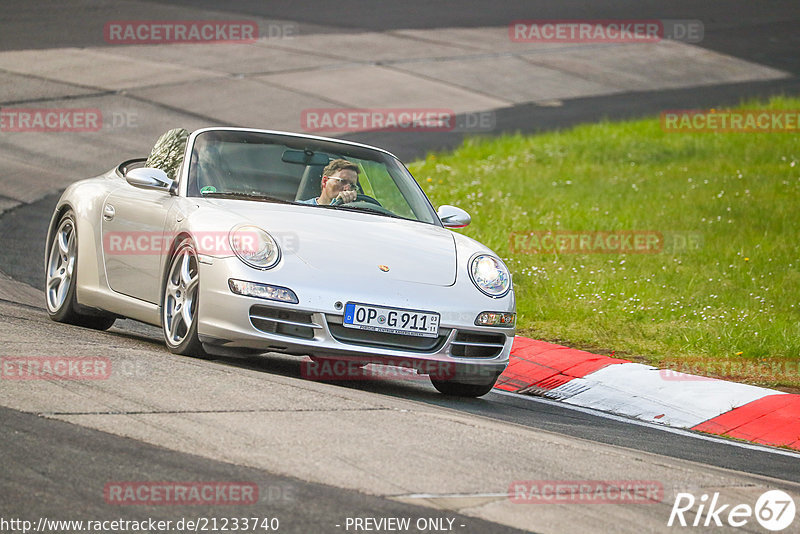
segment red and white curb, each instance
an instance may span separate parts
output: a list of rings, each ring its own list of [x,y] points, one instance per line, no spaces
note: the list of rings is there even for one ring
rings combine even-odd
[[[546,397],[570,404],[675,427],[728,436],[766,445],[783,446],[800,450],[800,396],[755,386],[670,371],[518,336],[514,342],[509,366],[499,379],[495,388],[505,391]]]

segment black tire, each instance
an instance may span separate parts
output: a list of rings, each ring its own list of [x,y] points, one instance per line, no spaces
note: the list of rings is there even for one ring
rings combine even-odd
[[[161,307],[161,318],[162,330],[167,347],[171,353],[208,359],[208,354],[204,350],[197,334],[197,320],[199,313],[199,289],[200,285],[197,254],[193,243],[189,240],[184,240],[177,246],[166,271],[162,290]]]
[[[114,324],[116,316],[83,308],[78,304],[76,296],[78,256],[78,233],[74,213],[68,209],[60,218],[46,249],[45,276],[45,302],[49,317],[55,321],[100,330],[106,330]]]
[[[436,389],[441,393],[446,395],[460,397],[471,397],[471,398],[483,396],[491,391],[496,383],[496,379],[492,380],[491,383],[481,384],[472,384],[462,383],[450,380],[440,380],[430,377],[431,382]]]

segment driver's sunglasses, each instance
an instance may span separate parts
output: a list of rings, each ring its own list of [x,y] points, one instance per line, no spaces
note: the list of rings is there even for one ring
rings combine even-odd
[[[342,187],[350,186],[351,190],[356,191],[358,190],[358,186],[357,182],[351,182],[339,177],[331,176],[329,176],[326,178],[338,181]]]

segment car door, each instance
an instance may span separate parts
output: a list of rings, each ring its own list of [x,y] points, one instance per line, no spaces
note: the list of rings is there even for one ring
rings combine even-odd
[[[167,215],[177,197],[165,191],[145,189],[125,183],[106,197],[102,212],[103,254],[107,277],[111,290],[152,303],[158,304],[160,299],[161,265],[162,257],[169,245],[168,237],[165,233],[165,223]]]

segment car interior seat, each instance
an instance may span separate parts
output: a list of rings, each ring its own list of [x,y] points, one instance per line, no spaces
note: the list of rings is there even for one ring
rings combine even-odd
[[[321,193],[321,185],[322,173],[324,169],[325,165],[312,165],[307,165],[301,178],[297,193],[295,196],[295,201],[304,201],[313,198],[319,197]]]

